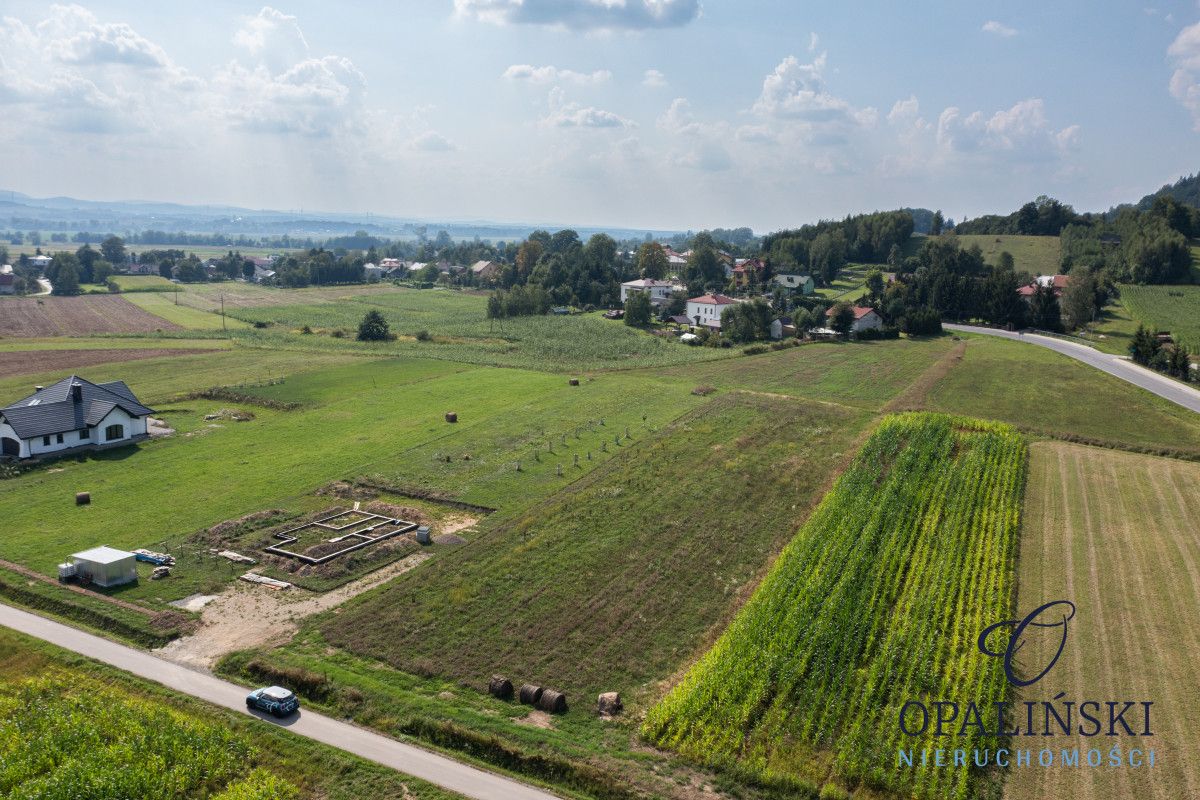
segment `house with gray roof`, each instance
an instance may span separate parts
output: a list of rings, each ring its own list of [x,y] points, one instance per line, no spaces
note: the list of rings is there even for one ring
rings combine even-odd
[[[122,380],[97,384],[73,375],[47,387],[37,387],[34,393],[0,409],[0,453],[3,457],[25,459],[72,450],[101,448],[131,443],[147,437],[147,418],[154,411],[141,403]]]

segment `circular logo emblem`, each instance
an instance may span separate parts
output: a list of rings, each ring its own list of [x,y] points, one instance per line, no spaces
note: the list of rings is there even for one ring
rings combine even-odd
[[[1007,620],[996,623],[983,630],[978,639],[978,649],[987,656],[1002,658],[1007,679],[1013,686],[1024,687],[1035,683],[1047,674],[1057,661],[1065,646],[1067,635],[1067,622],[1074,617],[1076,609],[1073,603],[1067,600],[1059,600],[1045,603],[1020,620]],[[1061,628],[1057,649],[1053,656],[1040,672],[1030,679],[1023,679],[1017,675],[1013,662],[1016,654],[1025,644],[1024,634],[1031,626],[1042,629]],[[996,630],[1004,627],[1014,628],[1006,646],[1002,651],[992,650],[988,644],[988,638]]]

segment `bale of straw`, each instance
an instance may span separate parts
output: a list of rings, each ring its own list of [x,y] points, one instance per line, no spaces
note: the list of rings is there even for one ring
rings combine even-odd
[[[567,700],[565,694],[551,689],[544,689],[540,697],[536,703],[537,708],[549,713],[557,714],[567,712]]]
[[[514,689],[512,682],[504,676],[496,674],[492,676],[489,682],[488,690],[491,695],[503,700],[509,700],[513,697]]]
[[[457,412],[445,412],[445,419],[447,423],[455,423],[458,421]]]
[[[91,501],[90,492],[78,492],[75,496],[75,501],[76,505],[88,505]]]
[[[579,386],[580,382],[578,378],[570,378],[569,381],[569,385],[572,386]]]
[[[600,717],[610,717],[619,714],[623,708],[623,704],[619,692],[603,692],[598,697],[597,709]]]
[[[518,692],[519,699],[521,703],[529,705],[534,705],[538,703],[544,691],[542,687],[530,684],[523,684],[520,688]]]

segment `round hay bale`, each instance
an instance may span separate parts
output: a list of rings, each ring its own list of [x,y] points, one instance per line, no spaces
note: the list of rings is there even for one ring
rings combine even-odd
[[[518,692],[519,699],[522,704],[533,705],[537,704],[543,694],[543,688],[539,686],[528,684],[523,684],[520,688]]]
[[[458,420],[456,412],[446,412],[445,419],[447,423],[456,423]]]
[[[75,496],[75,501],[76,505],[88,505],[91,501],[90,492],[78,492]]]
[[[537,708],[552,714],[563,713],[567,711],[567,700],[565,694],[559,692],[551,689],[544,689],[536,704]]]
[[[569,381],[569,385],[572,386],[579,386],[580,382],[578,378],[570,378]]]
[[[503,700],[509,700],[513,697],[514,689],[512,682],[502,675],[493,675],[489,683],[488,690],[491,695]]]
[[[619,692],[605,692],[598,695],[597,711],[603,717],[610,717],[619,714],[623,709],[623,705]]]

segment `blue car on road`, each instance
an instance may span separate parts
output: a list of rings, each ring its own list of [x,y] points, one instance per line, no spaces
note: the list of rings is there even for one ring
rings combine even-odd
[[[297,711],[299,707],[299,700],[293,692],[285,688],[277,686],[272,686],[254,690],[245,698],[248,709],[255,709],[269,713],[276,717],[285,717]]]

